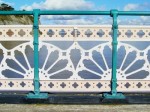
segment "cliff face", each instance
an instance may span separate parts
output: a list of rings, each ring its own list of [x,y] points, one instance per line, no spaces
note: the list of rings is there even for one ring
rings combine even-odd
[[[27,15],[7,15],[9,16],[0,15],[0,25],[33,25],[33,16]],[[11,49],[18,45],[22,43],[22,42],[15,41],[13,42],[7,41],[4,41],[0,42],[0,44],[1,44],[7,49]],[[0,55],[2,55],[1,53]]]
[[[25,15],[7,15],[9,16],[0,15],[0,25],[32,25],[33,23],[33,16]]]
[[[8,16],[4,15],[0,15],[0,25],[29,25],[33,24],[33,16],[27,15],[6,15]],[[1,3],[0,6],[0,11],[14,11],[15,9],[11,6],[5,3]]]

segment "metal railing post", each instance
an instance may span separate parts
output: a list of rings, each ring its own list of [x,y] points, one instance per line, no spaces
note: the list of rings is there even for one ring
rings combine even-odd
[[[113,9],[115,10],[107,11],[53,11],[49,10],[45,11],[40,11],[39,9],[35,9],[32,11],[0,11],[0,15],[33,15],[34,17],[33,31],[34,33],[34,43],[33,41],[34,47],[34,80],[33,78],[34,86],[34,91],[29,93],[27,96],[27,98],[32,99],[46,99],[48,98],[48,94],[46,93],[41,93],[40,88],[39,68],[39,50],[38,52],[39,46],[38,47],[39,41],[39,16],[42,15],[109,15],[112,17],[113,21],[112,28],[113,32],[112,50],[112,70],[111,85],[111,89],[110,93],[104,93],[103,96],[104,98],[113,99],[124,99],[125,97],[122,93],[118,93],[117,90],[117,52],[117,46],[118,42],[117,40],[118,32],[118,28],[117,19],[118,15],[121,16],[129,15],[130,16],[150,16],[150,11],[120,11]]]
[[[117,20],[118,14],[118,10],[114,10],[116,9],[110,11],[110,16],[112,17],[113,21],[112,28],[113,32],[112,41],[112,70],[111,85],[111,91],[110,95],[109,93],[104,93],[104,98],[109,99],[125,99],[125,96],[121,93],[117,93],[117,88],[116,90],[117,86],[117,72],[116,74],[117,70],[117,48],[118,40],[117,42],[118,32],[118,25]]]
[[[38,9],[34,9],[33,12],[34,19],[33,28],[33,33],[34,39],[33,43],[34,47],[34,81],[33,79],[34,85],[34,91],[33,93],[29,93],[27,96],[27,98],[42,99],[46,99],[48,98],[48,94],[46,93],[40,93],[40,86],[39,71],[39,53],[38,49],[39,45],[39,16],[40,16],[39,14],[40,10]]]

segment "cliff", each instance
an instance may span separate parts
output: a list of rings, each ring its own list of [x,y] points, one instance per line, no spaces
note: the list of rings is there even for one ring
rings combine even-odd
[[[27,15],[6,15],[8,16],[4,15],[0,15],[0,25],[29,25],[33,24],[33,16]],[[0,11],[14,11],[15,9],[11,6],[5,3],[1,3],[0,6]]]
[[[9,16],[0,15],[0,25],[29,25],[33,24],[33,16],[25,15],[7,15]]]

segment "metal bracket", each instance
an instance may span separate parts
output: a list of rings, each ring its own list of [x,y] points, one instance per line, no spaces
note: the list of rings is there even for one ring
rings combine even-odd
[[[30,92],[26,97],[26,99],[48,99],[49,95],[48,97],[48,93],[39,93],[37,94],[33,92]]]
[[[33,45],[39,45],[39,42],[33,41]]]
[[[103,93],[103,98],[106,99],[126,99],[126,97],[121,93],[113,93],[115,94],[109,93]]]
[[[112,44],[113,45],[118,45],[118,42],[117,41],[113,41]]]
[[[33,29],[39,29],[39,26],[35,25],[33,25]]]

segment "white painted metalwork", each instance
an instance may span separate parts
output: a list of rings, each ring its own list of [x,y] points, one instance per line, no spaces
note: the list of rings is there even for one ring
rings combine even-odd
[[[101,26],[88,25],[82,26],[78,25],[72,26],[67,25],[61,26],[47,26],[40,25],[39,34],[40,34],[39,41],[39,69],[41,88],[40,86],[41,91],[54,92],[106,92],[110,91],[111,69],[112,37],[111,26],[107,26],[99,25]],[[0,26],[0,90],[33,91],[33,36],[32,26],[24,26],[7,25],[3,26]],[[122,92],[150,92],[150,26],[119,26],[118,41],[118,53],[117,76],[118,84],[117,91]]]

